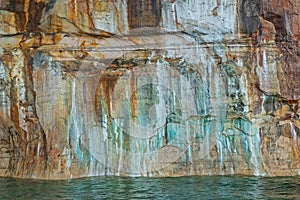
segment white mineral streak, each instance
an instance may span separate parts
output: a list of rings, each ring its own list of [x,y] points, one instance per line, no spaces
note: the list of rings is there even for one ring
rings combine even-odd
[[[7,74],[8,74],[6,70],[7,70],[5,66],[4,67],[4,63],[0,61],[0,104],[1,110],[0,115],[4,118],[2,119],[6,119],[10,117],[10,105],[9,98],[7,94],[7,90],[9,86],[8,80],[7,78]]]

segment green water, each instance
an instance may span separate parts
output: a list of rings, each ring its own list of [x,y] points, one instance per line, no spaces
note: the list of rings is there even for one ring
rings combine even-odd
[[[169,178],[130,178],[108,177],[102,177],[88,178],[64,181],[51,181],[29,180],[0,178],[0,199],[163,199],[241,199],[300,199],[300,177],[269,178],[247,177],[227,177],[217,176],[215,177],[191,177]]]

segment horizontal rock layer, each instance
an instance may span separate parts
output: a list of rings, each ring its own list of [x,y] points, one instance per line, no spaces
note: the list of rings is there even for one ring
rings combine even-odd
[[[234,174],[275,176],[280,175],[298,175],[300,171],[300,123],[299,119],[300,81],[299,25],[300,3],[295,0],[268,1],[264,0],[136,0],[104,0],[100,1],[86,0],[18,0],[0,1],[0,176],[52,179],[60,179],[102,175],[143,176],[221,175]]]

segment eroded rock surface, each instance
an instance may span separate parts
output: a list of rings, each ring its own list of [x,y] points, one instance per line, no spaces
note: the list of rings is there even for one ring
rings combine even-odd
[[[0,0],[0,176],[52,179],[60,179],[102,175],[139,176],[164,176],[236,174],[273,176],[280,175],[298,175],[300,171],[300,123],[299,119],[300,87],[299,19],[300,3],[296,0],[279,0],[275,1],[257,0],[113,0],[61,0]]]

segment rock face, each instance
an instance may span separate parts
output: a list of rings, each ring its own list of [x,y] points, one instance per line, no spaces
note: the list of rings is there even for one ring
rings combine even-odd
[[[298,175],[300,171],[300,123],[299,119],[300,89],[300,54],[299,50],[300,24],[300,4],[298,0],[117,0],[60,0],[0,0],[0,176],[52,179],[60,179],[102,175],[143,176],[222,175],[233,174],[275,176],[280,175]]]

